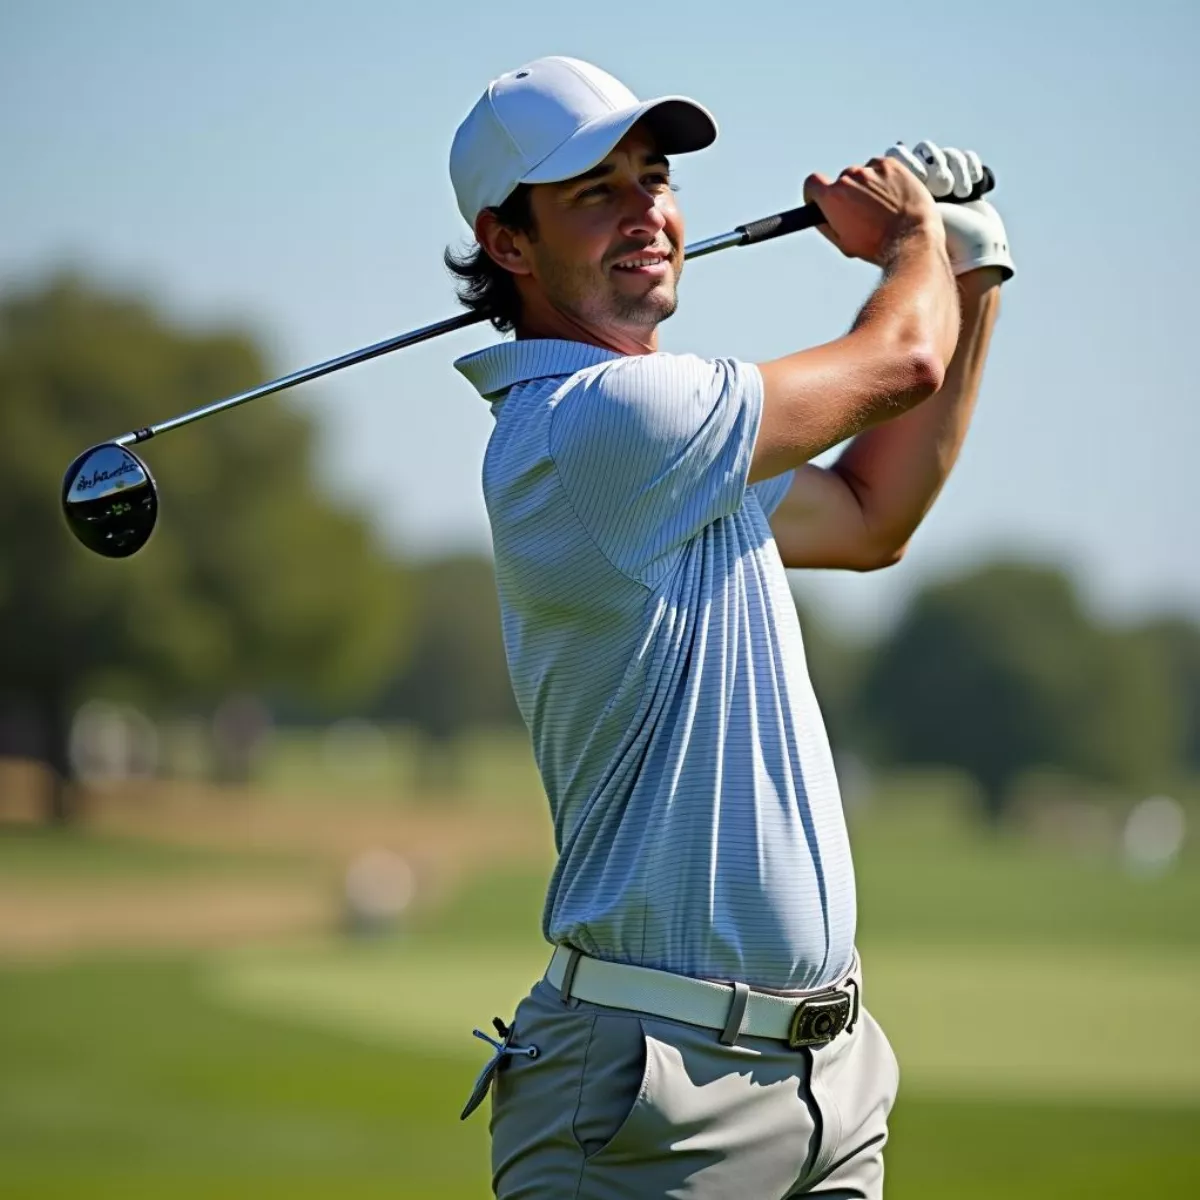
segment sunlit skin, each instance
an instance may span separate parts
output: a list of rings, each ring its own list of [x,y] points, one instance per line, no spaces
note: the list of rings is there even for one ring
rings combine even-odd
[[[657,152],[652,134],[639,124],[593,169],[567,182],[535,185],[530,189],[535,231],[530,234],[504,228],[490,211],[479,215],[475,236],[490,255],[515,275],[523,309],[516,330],[517,338],[555,338],[586,342],[627,356],[651,353],[658,349],[657,325],[676,310],[678,280],[683,267],[684,223],[671,188],[669,162]],[[658,262],[631,269],[617,264],[649,256]]]

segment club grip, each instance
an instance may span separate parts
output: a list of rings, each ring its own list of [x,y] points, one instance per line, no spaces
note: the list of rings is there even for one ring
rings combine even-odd
[[[823,214],[815,204],[808,204],[803,206],[785,211],[736,227],[735,231],[743,236],[738,245],[750,245],[810,228],[824,223]],[[960,199],[952,196],[939,199],[938,203],[961,203],[977,199],[994,189],[996,183],[994,173],[986,165],[983,169],[983,177],[967,197]]]

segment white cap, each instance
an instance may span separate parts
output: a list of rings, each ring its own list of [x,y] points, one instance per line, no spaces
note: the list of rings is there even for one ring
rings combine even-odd
[[[686,97],[668,96],[642,102],[621,82],[597,67],[577,59],[556,56],[538,59],[493,81],[456,131],[450,155],[450,174],[461,214],[471,227],[481,210],[501,204],[521,183],[550,183],[572,178],[598,165],[637,121],[646,118],[664,155],[703,149],[715,140],[718,128],[709,111]]]

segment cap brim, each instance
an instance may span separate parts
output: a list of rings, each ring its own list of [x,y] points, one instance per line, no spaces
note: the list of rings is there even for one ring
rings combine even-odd
[[[704,107],[684,97],[668,96],[645,102],[631,108],[615,111],[586,124],[522,177],[520,182],[530,184],[560,182],[576,177],[600,163],[633,126],[644,119],[654,135],[658,150],[665,155],[685,153],[703,149],[714,142],[718,132],[715,120]]]

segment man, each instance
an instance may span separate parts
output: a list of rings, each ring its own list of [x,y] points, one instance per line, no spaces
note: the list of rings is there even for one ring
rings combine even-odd
[[[496,423],[482,468],[511,678],[550,803],[559,853],[543,921],[554,954],[483,1073],[464,1117],[492,1085],[493,1187],[499,1197],[880,1197],[882,1151],[899,1077],[894,1054],[862,1002],[851,857],[829,745],[810,684],[786,567],[877,569],[896,562],[945,481],[973,411],[1002,280],[1013,273],[1002,223],[989,204],[935,205],[934,195],[967,194],[981,173],[978,157],[922,143],[803,186],[828,220],[822,231],[845,254],[882,267],[880,283],[844,338],[760,364],[659,353],[657,325],[675,311],[685,238],[667,157],[710,145],[717,129],[706,109],[679,96],[643,103],[611,76],[577,59],[543,58],[494,81],[458,130],[451,154],[451,180],[478,247],[448,264],[462,280],[462,300],[517,336],[455,364],[491,404]],[[814,455],[853,438],[832,468],[811,466]]]

